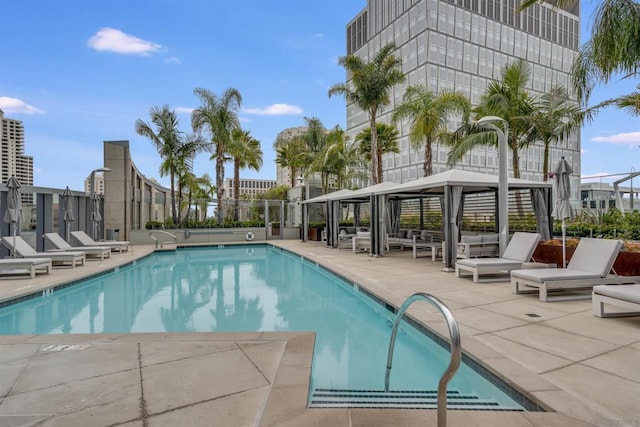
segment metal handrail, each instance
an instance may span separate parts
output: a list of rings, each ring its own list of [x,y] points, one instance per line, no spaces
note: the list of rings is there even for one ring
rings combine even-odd
[[[149,235],[151,238],[155,242],[155,246],[157,249],[159,244],[161,249],[165,243],[176,243],[177,239],[176,235],[166,231],[162,230],[149,230]],[[154,234],[155,233],[159,233],[162,235],[167,236],[172,238],[172,241],[165,241],[159,242],[159,241]]]
[[[407,298],[398,311],[393,327],[390,340],[386,370],[385,377],[385,391],[389,392],[389,381],[393,358],[396,337],[400,322],[410,305],[417,300],[423,300],[428,302],[438,309],[444,316],[449,330],[451,342],[451,357],[449,365],[439,381],[437,395],[437,427],[446,427],[447,391],[447,385],[458,369],[461,361],[461,351],[460,334],[458,325],[453,315],[447,306],[437,298],[427,293],[416,293]]]

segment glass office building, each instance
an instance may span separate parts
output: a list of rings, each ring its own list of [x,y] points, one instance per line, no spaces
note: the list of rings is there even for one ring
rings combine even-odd
[[[532,95],[541,95],[555,85],[569,85],[569,72],[579,46],[579,3],[570,9],[556,9],[549,5],[535,5],[521,13],[517,12],[520,0],[368,0],[367,5],[347,26],[347,52],[368,59],[387,43],[393,43],[397,46],[396,57],[402,58],[402,69],[408,81],[393,88],[392,104],[379,115],[379,121],[390,123],[393,109],[401,100],[407,85],[422,84],[434,92],[452,88],[464,92],[475,106],[491,79],[500,79],[504,66],[521,57],[529,64],[531,75],[528,89]],[[423,150],[412,149],[408,137],[409,130],[408,121],[398,125],[401,136],[399,141],[400,153],[383,155],[384,180],[402,182],[422,177]],[[550,158],[551,169],[563,155],[572,165],[574,171],[573,200],[579,201],[580,152],[579,133],[560,146],[552,147]],[[467,170],[498,174],[497,150],[485,147],[472,150],[457,166]],[[542,177],[543,145],[537,144],[520,153],[521,178],[541,181]],[[347,129],[352,139],[362,129],[368,126],[368,113],[350,103],[347,107]],[[434,144],[434,174],[446,170],[448,147]],[[450,123],[450,129],[455,129],[462,123],[458,120]]]

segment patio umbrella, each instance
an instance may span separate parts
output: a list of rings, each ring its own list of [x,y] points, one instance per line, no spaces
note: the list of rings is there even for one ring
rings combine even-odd
[[[21,185],[19,181],[13,176],[11,176],[6,184],[8,190],[7,199],[7,205],[4,217],[4,222],[11,224],[13,227],[13,248],[15,248],[15,239],[17,232],[17,228],[22,216],[21,203],[21,193],[20,189]],[[12,255],[15,259],[16,254],[14,249],[12,249]]]
[[[570,175],[573,171],[569,164],[563,156],[554,170],[554,180],[556,188],[556,199],[552,215],[554,218],[562,220],[562,242],[563,268],[566,268],[566,227],[565,220],[572,218],[573,212],[569,202],[571,189],[570,182]]]
[[[93,223],[93,235],[92,237],[96,240],[98,240],[97,235],[97,230],[99,222],[103,219],[100,213],[99,201],[100,199],[98,193],[91,194],[91,206],[90,219]]]
[[[72,194],[68,186],[67,186],[62,194],[64,200],[63,204],[65,228],[66,240],[69,241],[70,237],[70,223],[76,220],[73,213],[73,203]]]

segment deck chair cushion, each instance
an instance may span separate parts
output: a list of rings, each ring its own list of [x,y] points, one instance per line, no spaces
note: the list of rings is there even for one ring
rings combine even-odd
[[[630,302],[640,304],[640,284],[636,284],[632,285],[602,285],[594,286],[593,291],[596,294],[603,295],[608,297]]]
[[[600,275],[584,271],[558,268],[545,268],[543,269],[539,269],[517,270],[511,271],[511,276],[514,277],[528,280],[534,282],[539,282],[541,283],[560,280],[570,280],[593,279],[601,277]]]
[[[533,233],[515,232],[506,248],[504,253],[501,258],[522,262],[528,262],[531,258],[540,239],[540,233]]]
[[[609,273],[618,254],[622,244],[621,240],[605,239],[581,238],[579,243],[567,267],[567,269],[593,273],[605,278]],[[611,254],[611,256],[602,256],[605,254]]]

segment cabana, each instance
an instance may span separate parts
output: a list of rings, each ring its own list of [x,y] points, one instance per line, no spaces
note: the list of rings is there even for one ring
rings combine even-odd
[[[327,193],[307,200],[302,201],[303,229],[303,241],[307,240],[309,229],[309,212],[308,205],[314,203],[322,203],[326,204],[327,244],[332,246],[335,241],[337,245],[338,226],[338,213],[333,202],[338,201],[349,196],[354,191],[346,189],[342,189],[331,193]]]
[[[398,200],[431,196],[439,196],[444,198],[443,215],[443,236],[445,243],[445,271],[453,271],[456,259],[456,248],[463,211],[464,194],[490,192],[495,193],[496,205],[496,217],[498,210],[498,176],[456,169],[452,169],[441,173],[400,184],[379,189],[372,194],[372,226],[375,222],[376,227],[372,227],[372,239],[378,243],[372,246],[372,254],[382,254],[384,250],[382,239],[385,233],[384,222],[381,218],[385,215],[385,203],[390,200]],[[551,234],[550,224],[551,188],[551,183],[531,181],[513,178],[508,178],[508,190],[529,189],[533,208],[537,223],[537,230],[542,236],[543,240],[549,239]]]

